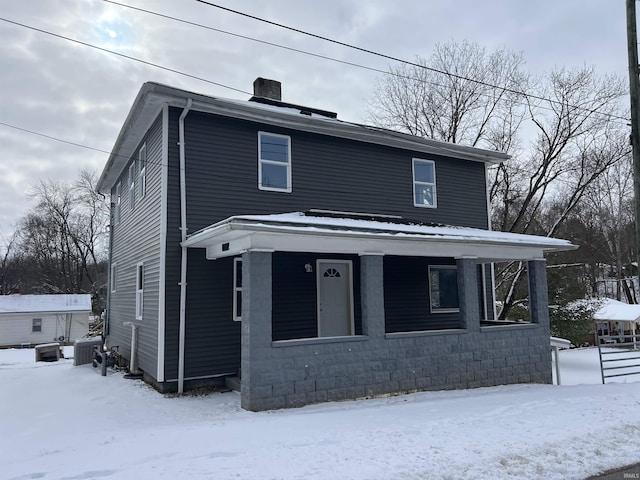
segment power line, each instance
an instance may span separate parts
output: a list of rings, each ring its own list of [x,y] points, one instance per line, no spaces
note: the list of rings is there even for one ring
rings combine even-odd
[[[560,105],[563,105],[562,102],[541,96],[494,84],[456,74],[431,67],[361,47],[309,32],[293,27],[259,17],[226,7],[204,0],[195,0],[200,3],[261,22],[301,34],[365,53],[433,72],[462,80],[471,82],[506,92],[525,96],[530,98]],[[595,109],[590,109],[574,105],[570,106],[584,111],[622,120],[628,123],[628,118],[608,113],[602,113]]]
[[[424,81],[414,77],[409,77],[384,70],[328,56],[299,49],[285,45],[279,44],[232,32],[165,14],[125,4],[112,0],[103,0],[104,2],[141,12],[193,26],[254,42],[310,56],[347,65],[372,71],[378,73],[400,77],[418,81]],[[432,82],[428,82],[436,85],[440,85]]]
[[[14,125],[3,122],[0,122],[0,125],[14,129],[31,134],[43,137],[48,139],[67,144],[99,152],[103,153],[110,154],[111,152],[97,148],[74,142],[66,140],[56,137],[31,130]]]
[[[245,94],[251,95],[251,93],[237,88],[232,87],[197,76],[141,59],[95,45],[65,36],[24,24],[15,21],[0,17],[0,21],[3,21],[18,26],[42,33],[72,42],[101,51],[115,55],[147,65],[204,82]]]

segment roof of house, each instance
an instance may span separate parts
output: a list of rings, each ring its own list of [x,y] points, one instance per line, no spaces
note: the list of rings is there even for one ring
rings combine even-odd
[[[250,248],[295,251],[339,251],[343,253],[437,256],[447,256],[501,259],[524,258],[539,259],[547,252],[578,248],[566,240],[537,236],[411,221],[399,217],[335,212],[310,211],[265,215],[244,215],[231,217],[191,234],[183,244],[187,247],[211,249],[206,254],[211,258],[233,255]]]
[[[607,299],[605,303],[594,313],[594,318],[597,320],[622,321],[628,321],[635,322],[640,321],[640,305],[636,304],[629,304],[612,299]]]
[[[508,159],[509,155],[499,152],[433,140],[381,128],[343,121],[326,115],[315,113],[316,109],[310,109],[280,102],[275,104],[225,99],[200,94],[148,81],[141,88],[123,125],[98,183],[98,190],[105,193],[111,189],[132,156],[144,135],[165,105],[183,108],[187,105],[188,100],[192,100],[191,109],[214,114],[268,124],[276,126],[404,149],[416,152],[494,164],[500,163]]]
[[[10,295],[0,296],[0,314],[19,313],[60,313],[83,312],[91,312],[92,308],[91,301],[91,295],[87,294],[62,294],[40,295],[25,295],[16,294]]]

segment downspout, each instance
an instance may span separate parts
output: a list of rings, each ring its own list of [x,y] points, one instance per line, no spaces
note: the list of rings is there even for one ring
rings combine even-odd
[[[184,121],[192,105],[192,99],[189,98],[185,107],[179,118],[179,147],[180,169],[180,193],[181,215],[181,266],[180,289],[179,339],[178,374],[178,393],[182,395],[184,388],[185,341],[186,323],[186,309],[187,249],[184,245],[187,235],[187,228],[186,187],[186,176],[185,167],[186,163],[185,154]]]

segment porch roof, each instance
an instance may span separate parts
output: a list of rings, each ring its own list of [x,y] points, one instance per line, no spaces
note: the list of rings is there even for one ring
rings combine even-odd
[[[568,241],[546,237],[500,232],[471,228],[410,222],[399,217],[358,214],[335,212],[310,211],[265,215],[246,215],[230,217],[192,234],[183,242],[183,246],[191,248],[206,248],[207,258],[212,259],[237,255],[249,250],[358,254],[476,258],[480,261],[525,260],[542,259],[545,253],[578,248]]]

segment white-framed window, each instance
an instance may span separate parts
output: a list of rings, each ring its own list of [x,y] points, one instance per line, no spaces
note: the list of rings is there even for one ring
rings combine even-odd
[[[117,289],[117,263],[113,262],[111,266],[110,273],[110,289],[112,293],[115,293]]]
[[[263,132],[258,132],[258,188],[261,190],[287,192],[292,192],[291,171],[291,140],[289,136]]]
[[[143,318],[144,287],[144,263],[141,262],[136,265],[136,293],[135,297],[136,303],[135,316],[136,314],[136,320],[142,320]]]
[[[139,199],[143,199],[146,193],[146,171],[147,155],[146,142],[140,149],[138,155],[138,195]]]
[[[33,318],[32,321],[32,331],[33,333],[42,332],[42,318]]]
[[[114,226],[118,224],[120,220],[121,208],[121,182],[118,182],[116,186],[115,195],[114,206],[113,218]]]
[[[233,267],[233,321],[242,321],[242,258],[234,258]]]
[[[414,158],[412,162],[413,178],[413,186],[414,206],[421,207],[433,208],[437,207],[436,186],[435,161]]]
[[[431,313],[443,313],[458,312],[459,308],[457,279],[457,267],[452,265],[430,265],[428,268],[429,282],[430,307]]]
[[[133,161],[129,167],[128,175],[129,173],[129,202],[130,210],[134,210],[135,204],[135,162]]]

